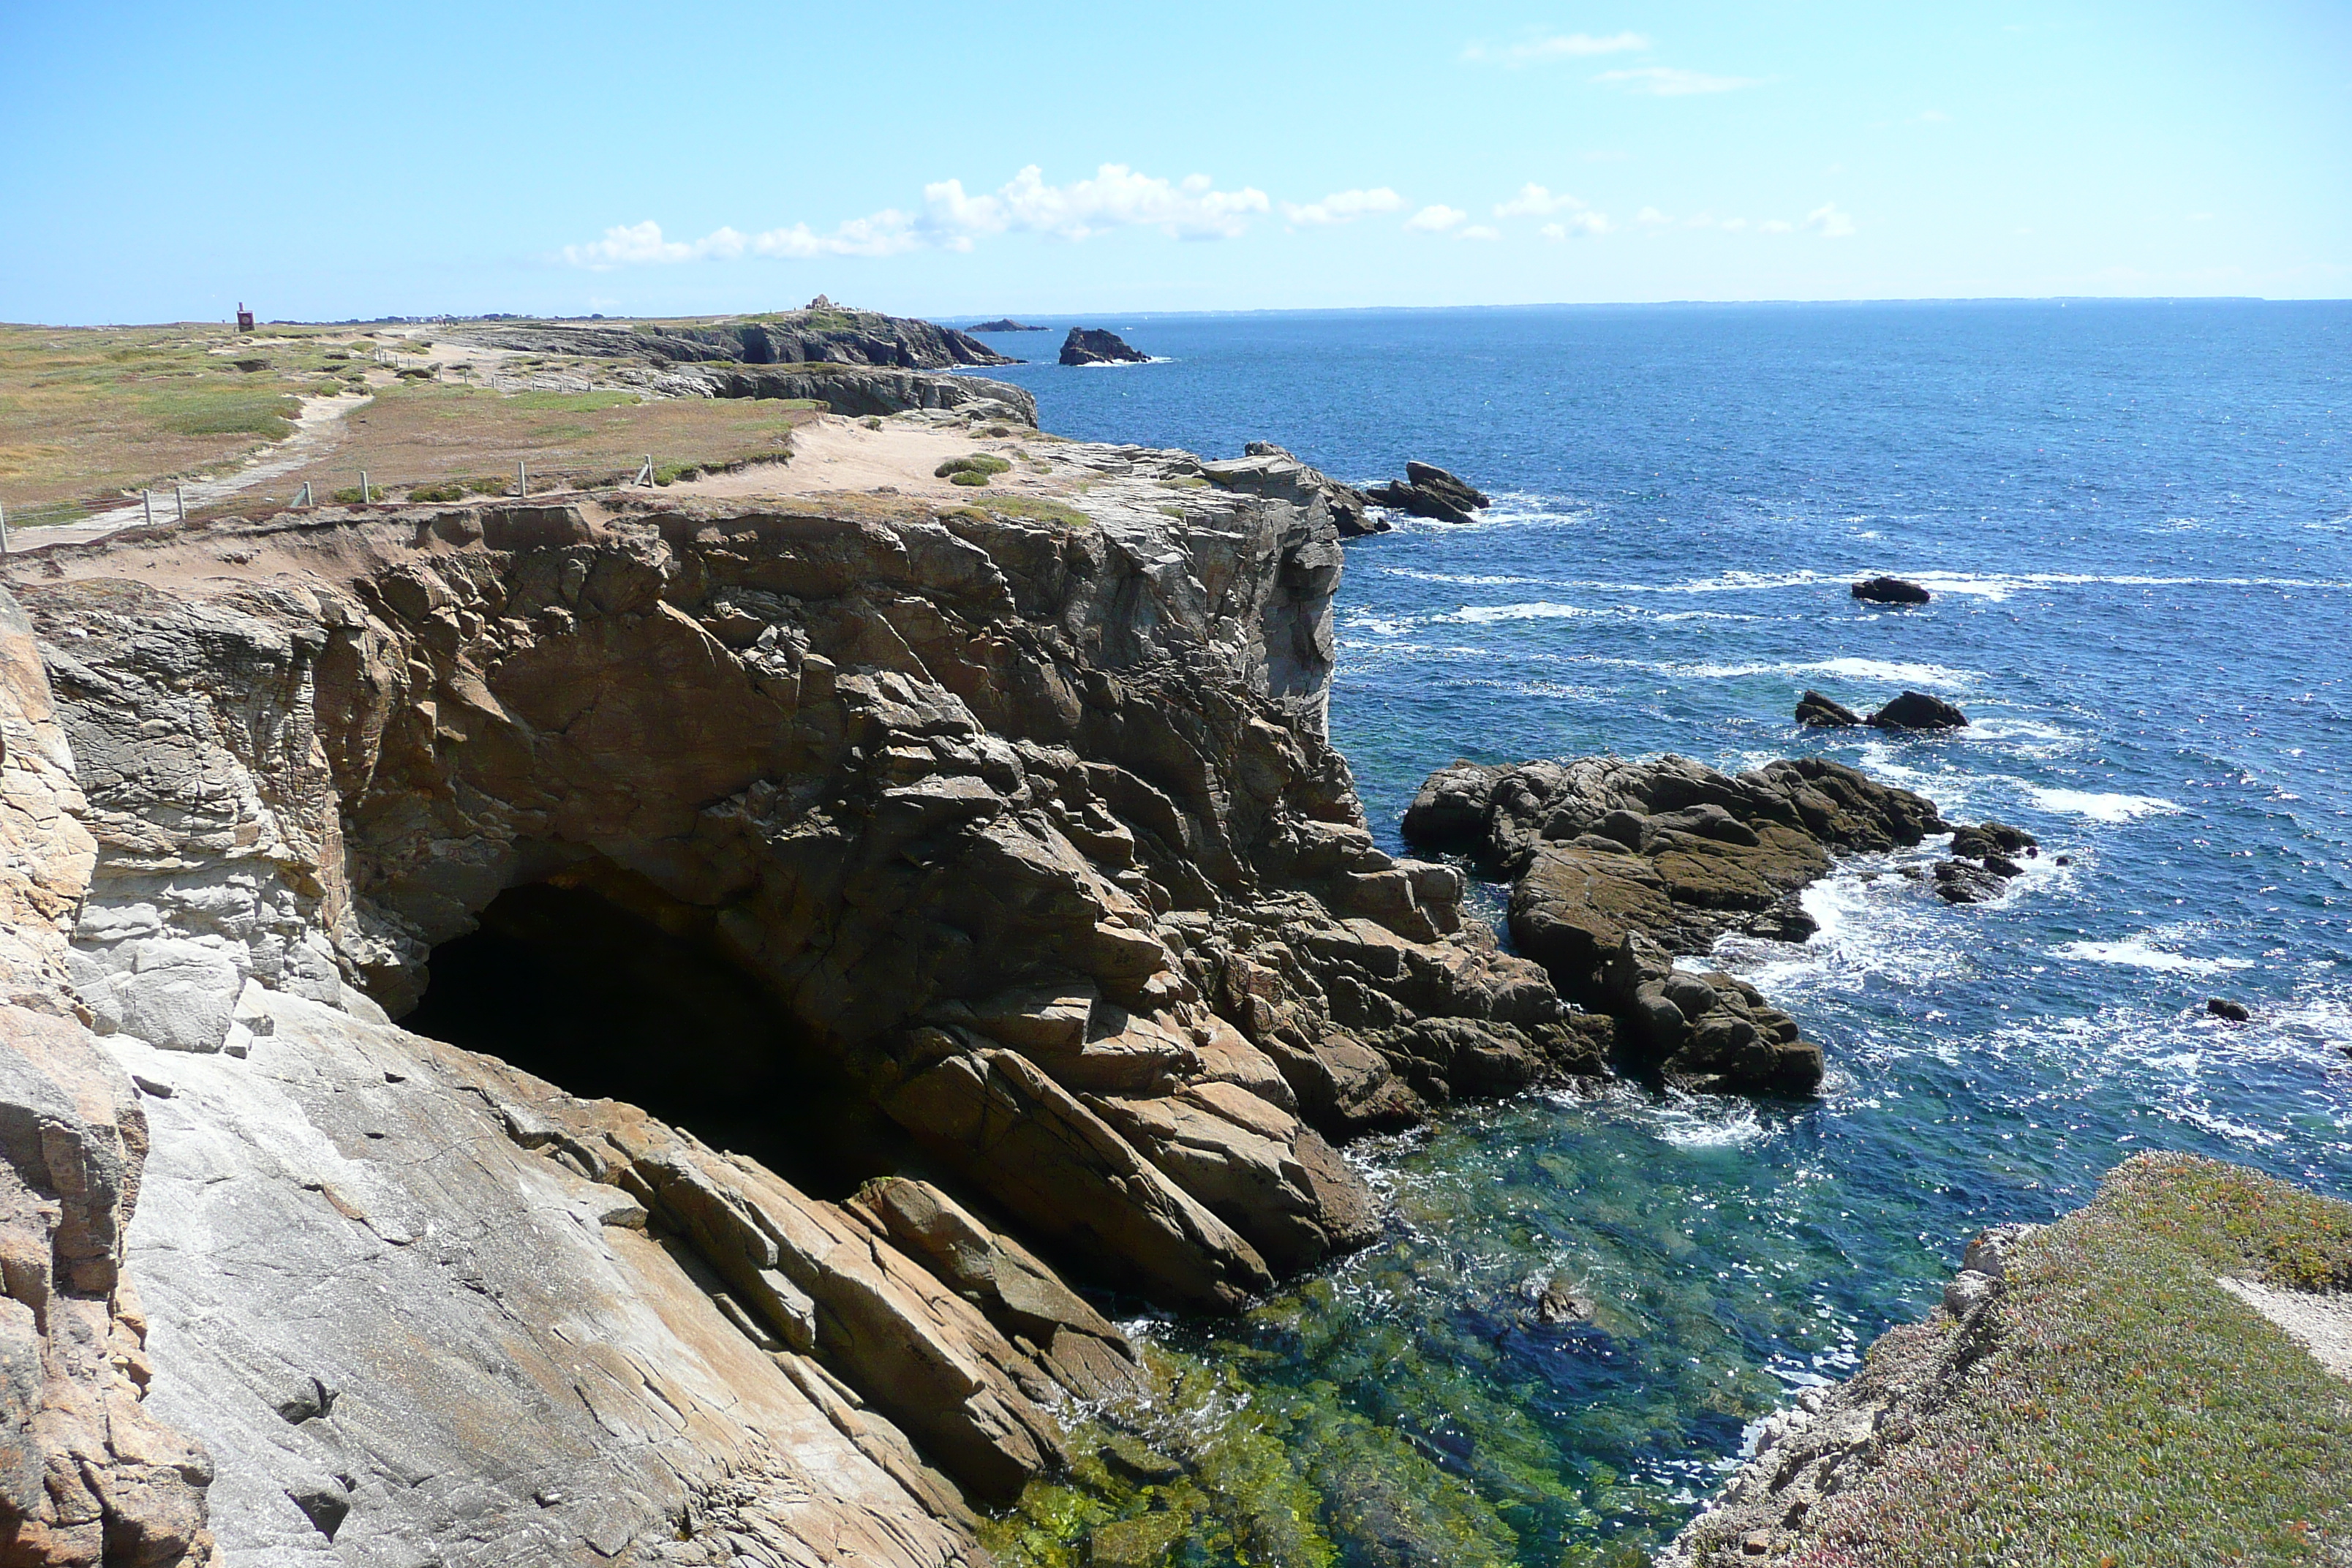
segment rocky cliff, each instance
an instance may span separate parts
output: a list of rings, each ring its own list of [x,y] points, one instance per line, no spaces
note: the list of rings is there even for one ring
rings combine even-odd
[[[446,328],[447,339],[529,353],[642,360],[662,363],[730,361],[750,365],[821,363],[932,370],[1018,363],[961,331],[926,321],[839,307],[821,299],[808,309],[716,321],[593,324],[572,322],[467,322]]]
[[[1105,447],[1076,509],[672,505],[381,509],[217,525],[15,561],[5,674],[10,1246],[13,1561],[163,1563],[325,1553],[366,1562],[972,1562],[970,1509],[1061,1466],[1065,1400],[1100,1400],[1144,1376],[1121,1336],[1063,1278],[1214,1312],[1370,1234],[1374,1205],[1329,1140],[1411,1121],[1446,1099],[1599,1070],[1590,1023],[1460,911],[1460,874],[1380,853],[1323,730],[1339,554],[1327,513],[1251,495],[1167,487],[1169,455]],[[484,1056],[399,1027],[404,1015],[460,1016],[436,963],[489,935],[625,990],[632,942],[725,981],[633,1004],[696,1026],[611,1061],[562,1033]],[[715,1099],[764,1154],[725,1153],[686,1124]],[[646,1085],[646,1109],[570,1092],[592,1067]],[[709,992],[732,984],[748,999],[707,1028]]]

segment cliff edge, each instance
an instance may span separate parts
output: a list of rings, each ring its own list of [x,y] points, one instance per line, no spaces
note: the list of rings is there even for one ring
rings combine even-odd
[[[14,1520],[21,1561],[171,1563],[325,1552],[368,1562],[975,1563],[971,1510],[1063,1467],[1066,1403],[1110,1397],[1148,1374],[1072,1280],[1215,1312],[1370,1234],[1375,1205],[1331,1141],[1416,1120],[1435,1103],[1601,1069],[1587,1023],[1462,910],[1459,873],[1379,852],[1324,728],[1339,549],[1325,510],[1188,486],[1188,456],[1065,446],[1089,478],[1064,501],[975,492],[970,505],[895,495],[342,509],[162,531],[14,560],[5,789],[18,879],[8,1052],[16,1246],[6,1276],[21,1346]],[[436,956],[488,928],[561,957],[631,931],[741,982],[774,1098],[730,1110],[771,1133],[772,1162],[723,1152],[677,1114],[572,1091],[585,1047],[541,1039],[526,1069],[398,1026],[434,990]],[[709,1036],[632,1065],[683,1108],[733,1090],[747,1039]],[[774,1168],[848,1126],[847,1156]]]

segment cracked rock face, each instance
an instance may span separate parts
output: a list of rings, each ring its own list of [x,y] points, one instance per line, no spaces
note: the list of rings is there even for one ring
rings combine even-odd
[[[1339,558],[1328,514],[1257,496],[1164,488],[1181,456],[1104,447],[1081,522],[917,510],[878,519],[736,510],[423,509],[207,528],[19,563],[5,795],[22,896],[10,919],[12,1102],[83,1140],[73,1171],[12,1138],[18,1254],[41,1244],[76,1302],[70,1333],[36,1270],[6,1272],[58,1408],[113,1400],[112,1447],[32,1423],[94,1500],[37,1500],[75,1541],[140,1541],[138,1562],[200,1561],[215,1535],[232,1555],[327,1552],[368,1561],[970,1562],[970,1500],[997,1500],[1066,1458],[1055,1405],[1135,1385],[1133,1351],[1060,1274],[1215,1311],[1371,1234],[1373,1203],[1330,1141],[1414,1120],[1445,1100],[1600,1070],[1598,1044],[1540,973],[1460,915],[1460,874],[1379,852],[1323,729]],[[832,1204],[647,1116],[401,1029],[433,962],[503,890],[541,882],[597,898],[731,964],[924,1152],[927,1170]]]

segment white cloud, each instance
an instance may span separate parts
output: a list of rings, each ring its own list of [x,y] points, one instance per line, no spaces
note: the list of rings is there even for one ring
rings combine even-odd
[[[1554,194],[1540,184],[1529,183],[1523,185],[1517,195],[1494,207],[1495,215],[1501,217],[1549,216],[1563,212],[1584,210],[1586,204],[1573,195],[1564,193]]]
[[[1608,70],[1592,77],[1593,82],[1620,87],[1654,96],[1672,97],[1723,92],[1759,84],[1759,79],[1721,76],[1659,65]]]
[[[1499,241],[1502,237],[1501,231],[1490,226],[1477,225],[1462,229],[1456,237],[1466,240],[1489,241]]]
[[[1776,219],[1763,221],[1759,226],[1761,232],[1778,234],[1792,232],[1795,226],[1785,220]]]
[[[1613,226],[1605,214],[1584,210],[1569,216],[1565,221],[1545,225],[1538,231],[1544,238],[1557,242],[1577,236],[1600,236],[1612,232]]]
[[[1653,227],[1666,226],[1674,222],[1669,216],[1654,206],[1644,206],[1635,216],[1633,221],[1639,226]]]
[[[1467,212],[1442,205],[1426,205],[1406,221],[1404,227],[1411,231],[1427,233],[1442,232],[1462,223],[1468,216]]]
[[[1934,108],[1923,111],[1916,117],[1914,122],[1934,124],[1949,123],[1952,117],[1947,112]]]
[[[731,228],[723,228],[695,242],[667,241],[657,222],[648,220],[640,224],[609,227],[601,240],[585,245],[566,246],[561,254],[569,265],[604,271],[620,266],[690,261],[713,255],[740,256],[744,237]]]
[[[1045,184],[1039,166],[1031,164],[994,193],[968,196],[959,179],[927,184],[925,226],[949,236],[983,236],[1013,231],[1045,233],[1077,241],[1118,226],[1158,226],[1173,238],[1236,237],[1245,230],[1250,217],[1271,208],[1266,194],[1252,187],[1219,192],[1206,174],[1193,174],[1178,183],[1139,174],[1124,164],[1105,163],[1092,178],[1060,186]]]
[[[929,247],[968,252],[978,238],[1013,232],[1049,234],[1075,241],[1123,226],[1154,226],[1177,238],[1231,238],[1244,233],[1251,218],[1271,210],[1266,194],[1251,186],[1223,192],[1203,174],[1175,182],[1139,174],[1126,165],[1105,163],[1091,177],[1064,185],[1046,184],[1037,165],[1027,166],[997,191],[969,195],[957,179],[925,185],[923,211],[916,215],[889,207],[821,233],[803,222],[748,236],[728,226],[693,241],[668,241],[654,221],[609,228],[599,241],[562,247],[566,263],[593,270],[757,255],[769,258],[887,257]],[[1391,199],[1390,211],[1402,204],[1391,192],[1342,194]]]
[[[1304,205],[1286,203],[1280,205],[1286,219],[1295,225],[1313,226],[1343,224],[1362,216],[1401,210],[1404,205],[1403,197],[1389,187],[1333,192],[1317,202]]]
[[[1847,237],[1857,231],[1851,216],[1842,211],[1832,202],[1818,207],[1809,214],[1803,221],[1802,227],[1819,232],[1825,238]]]
[[[1721,221],[1719,226],[1726,231],[1738,232],[1747,228],[1748,221],[1742,217],[1733,217]]]
[[[1580,33],[1541,37],[1502,47],[1475,42],[1464,48],[1463,60],[1475,63],[1496,63],[1512,67],[1645,49],[1650,47],[1648,37],[1627,30],[1609,37],[1596,37]]]

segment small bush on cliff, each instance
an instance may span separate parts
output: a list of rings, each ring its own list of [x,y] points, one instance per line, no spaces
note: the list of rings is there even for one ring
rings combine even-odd
[[[1826,1500],[1808,1521],[1809,1546],[1792,1561],[1805,1568],[1888,1563],[1925,1565],[2060,1563],[2135,1568],[2342,1563],[2352,1550],[2352,1391],[2257,1310],[2215,1284],[2217,1275],[2305,1290],[2352,1284],[2352,1208],[2238,1167],[2182,1155],[2142,1155],[2113,1172],[2096,1201],[2013,1249],[2006,1293],[1989,1307],[1987,1345],[1951,1394],[1859,1487]]]
[[[1010,471],[1012,465],[1007,459],[986,454],[972,454],[945,460],[933,471],[936,478],[949,479],[952,482],[969,484],[985,484],[991,476]],[[965,475],[977,476],[969,479]]]

